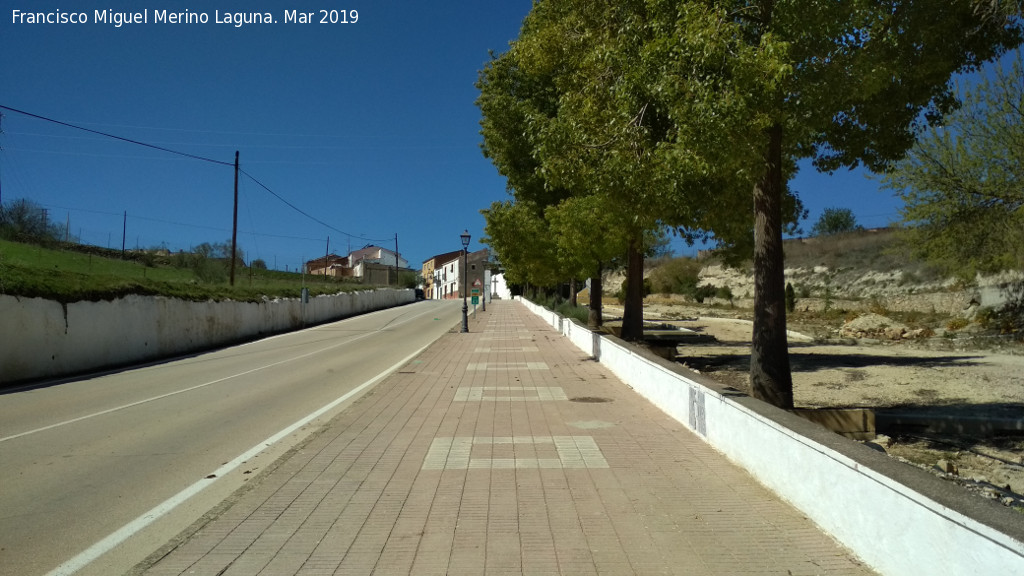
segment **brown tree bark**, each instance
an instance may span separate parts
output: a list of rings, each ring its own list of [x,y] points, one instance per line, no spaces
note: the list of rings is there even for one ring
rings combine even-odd
[[[641,250],[639,239],[632,239],[629,244],[627,259],[627,279],[626,300],[624,306],[622,333],[622,338],[629,341],[640,341],[643,337],[643,255]]]
[[[588,327],[595,330],[599,328],[603,325],[602,307],[602,283],[600,265],[597,274],[590,279],[589,302]]]
[[[778,123],[767,130],[766,172],[754,188],[755,228],[754,281],[754,321],[751,354],[750,376],[753,396],[785,409],[793,408],[793,390],[788,353],[784,281],[784,258],[782,240],[782,194],[783,184],[782,161],[782,127]]]

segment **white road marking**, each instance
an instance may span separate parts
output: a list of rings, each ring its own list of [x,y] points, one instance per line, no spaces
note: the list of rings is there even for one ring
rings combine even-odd
[[[427,344],[368,381],[249,449],[249,450],[223,465],[206,477],[198,481],[122,527],[68,561],[49,572],[46,576],[68,576],[80,570],[130,537],[203,490],[211,484],[261,452],[300,428],[339,405],[368,387],[378,382],[394,372],[424,351],[431,344]]]
[[[255,368],[198,385],[119,406],[46,426],[1,438],[0,443],[67,425],[155,401],[205,387],[235,378],[312,356],[362,339],[378,333],[381,330],[375,330],[330,346],[304,354]],[[409,322],[428,312],[423,312],[395,325],[396,326]]]

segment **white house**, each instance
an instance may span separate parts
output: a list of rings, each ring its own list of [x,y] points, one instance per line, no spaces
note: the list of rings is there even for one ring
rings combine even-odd
[[[489,252],[486,248],[476,252],[470,253],[466,259],[468,264],[468,272],[465,268],[464,260],[460,254],[434,267],[432,286],[433,290],[432,299],[445,299],[462,298],[464,286],[468,291],[465,296],[472,296],[475,289],[481,297],[490,300],[492,291],[491,274],[486,265],[489,257]]]

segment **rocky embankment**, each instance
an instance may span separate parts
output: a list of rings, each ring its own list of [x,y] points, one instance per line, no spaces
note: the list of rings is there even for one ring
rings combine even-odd
[[[926,281],[901,270],[883,271],[847,269],[816,266],[812,268],[788,268],[785,272],[787,282],[793,286],[796,297],[796,309],[803,311],[820,311],[827,308],[854,311],[885,310],[899,312],[935,313],[971,319],[984,307],[996,308],[1004,303],[1017,283],[1024,281],[1024,274],[1009,272],[991,276],[978,276],[970,286],[951,278]],[[727,286],[734,296],[733,303],[739,307],[752,308],[754,287],[752,271],[729,268],[717,264],[704,267],[700,273],[700,285]]]

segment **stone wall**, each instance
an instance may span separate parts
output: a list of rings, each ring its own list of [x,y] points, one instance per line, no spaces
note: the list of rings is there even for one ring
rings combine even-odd
[[[375,290],[313,297],[305,303],[298,299],[268,299],[258,303],[236,302],[193,302],[160,297],[131,296],[111,301],[62,303],[38,298],[20,298],[0,294],[0,385],[26,380],[57,377],[163,358],[257,338],[415,301],[413,290]]]

